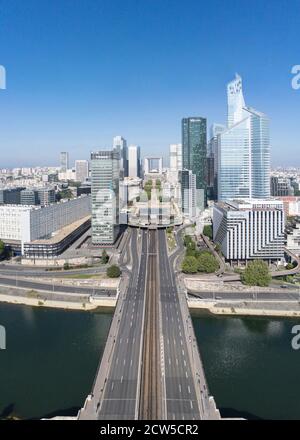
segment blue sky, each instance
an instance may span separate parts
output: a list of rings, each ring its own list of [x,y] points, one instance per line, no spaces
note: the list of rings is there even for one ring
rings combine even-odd
[[[180,121],[183,116],[202,116],[208,118],[208,124],[226,121],[226,83],[238,72],[243,78],[246,104],[268,114],[271,120],[272,165],[300,165],[300,91],[291,88],[291,67],[300,63],[300,1],[256,0],[209,0],[0,0],[0,64],[5,66],[7,73],[7,90],[0,90],[0,166],[57,165],[60,151],[68,150],[72,159],[89,158],[90,151],[99,147],[110,147],[113,135],[122,135],[131,143],[141,145],[143,154],[159,153],[167,155],[169,143],[180,142]]]

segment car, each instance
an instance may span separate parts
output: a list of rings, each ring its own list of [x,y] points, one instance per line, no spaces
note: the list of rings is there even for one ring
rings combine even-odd
[[[288,288],[288,286],[284,285],[279,286],[282,288]]]

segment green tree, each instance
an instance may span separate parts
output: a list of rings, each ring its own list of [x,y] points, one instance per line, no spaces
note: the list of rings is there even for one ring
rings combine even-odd
[[[248,264],[241,277],[242,282],[247,285],[254,286],[259,286],[264,287],[268,286],[271,280],[267,263],[261,260],[254,260]]]
[[[196,257],[192,256],[186,256],[183,261],[182,264],[182,271],[185,273],[196,273],[198,269],[198,262]]]
[[[197,260],[198,262],[198,270],[199,272],[212,273],[216,271],[219,267],[219,265],[217,261],[213,255],[211,253],[207,252],[202,252],[198,258]]]
[[[120,277],[121,273],[121,272],[120,268],[116,265],[113,265],[109,267],[108,268],[106,272],[106,273],[109,278],[116,278]]]
[[[293,263],[288,263],[285,267],[286,270],[292,270],[294,267]]]
[[[212,225],[205,225],[203,229],[203,235],[207,236],[210,239],[214,238],[213,237],[213,232]]]
[[[1,239],[0,241],[0,255],[2,255],[4,253],[5,249],[5,245],[3,241]]]
[[[106,264],[108,262],[109,258],[109,257],[105,249],[102,252],[101,258],[101,262],[102,264]]]
[[[70,266],[68,262],[65,262],[63,268],[65,270],[69,270],[70,268]]]

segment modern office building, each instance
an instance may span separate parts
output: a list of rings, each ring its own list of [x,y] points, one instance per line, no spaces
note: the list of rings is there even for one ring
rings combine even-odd
[[[211,127],[210,132],[210,140],[208,144],[208,153],[207,151],[208,157],[213,161],[213,188],[214,189],[210,188],[210,194],[215,201],[218,197],[218,135],[226,130],[226,126],[221,124],[214,123]],[[210,174],[211,170],[208,170],[208,175],[212,175]],[[212,163],[211,161],[210,164],[208,162],[208,166],[211,165]]]
[[[55,203],[55,190],[52,188],[37,188],[37,193],[38,203],[42,206],[47,206],[53,203]]]
[[[91,169],[92,199],[92,243],[95,245],[113,245],[119,232],[119,194],[120,156],[117,149],[111,150],[103,150],[91,153]]]
[[[203,202],[205,206],[206,202],[206,193],[207,159],[207,122],[205,118],[199,117],[182,118],[182,165],[183,169],[192,171],[192,173],[196,175],[196,188],[203,191],[202,200],[199,200],[197,195],[197,207],[204,209]],[[196,192],[200,195],[200,191]]]
[[[26,190],[22,190],[20,196],[20,204],[23,205],[37,205],[39,204],[38,199],[38,195],[36,190],[32,189],[24,189]]]
[[[181,187],[181,207],[183,216],[189,219],[195,218],[196,212],[196,175],[190,170],[180,170],[178,174],[179,180]]]
[[[243,96],[242,85],[242,78],[236,74],[236,78],[228,84],[227,89],[228,111],[228,125],[227,129],[217,135],[217,165],[218,187],[218,200],[223,201],[230,199],[259,198],[270,198],[270,156],[269,123],[268,118],[264,114],[246,106]]]
[[[78,198],[53,204],[45,207],[37,206],[11,205],[4,205],[0,206],[0,239],[8,244],[19,245],[23,254],[24,247],[24,243],[28,243],[33,240],[50,238],[53,233],[70,224],[78,220],[91,214],[91,199],[88,195]]]
[[[173,172],[177,172],[181,170],[182,170],[182,144],[170,144],[169,155],[170,167],[170,171]]]
[[[61,152],[60,155],[60,171],[64,173],[65,172],[69,169],[69,153],[67,152]]]
[[[75,163],[75,178],[77,182],[85,182],[89,175],[89,162],[86,160],[76,160]]]
[[[124,180],[124,177],[128,177],[128,154],[127,141],[121,136],[117,136],[113,138],[113,148],[117,150],[120,156],[120,178]]]
[[[0,189],[0,205],[3,204],[20,204],[21,202],[21,192],[26,188],[24,187],[18,187],[14,188],[6,188]]]
[[[132,178],[142,177],[141,176],[141,164],[140,151],[140,147],[135,145],[130,145],[128,149],[128,176]]]
[[[294,195],[294,189],[289,178],[281,176],[271,176],[271,196],[277,197],[292,196]]]
[[[225,259],[230,261],[241,260],[261,259],[268,260],[279,260],[283,258],[284,254],[284,244],[285,216],[282,202],[278,200],[249,199],[247,200],[220,202],[213,207],[213,239],[215,243],[219,243]]]

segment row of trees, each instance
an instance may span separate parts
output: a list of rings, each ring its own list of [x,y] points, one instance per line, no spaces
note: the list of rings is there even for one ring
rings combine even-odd
[[[186,248],[185,258],[182,263],[182,271],[185,273],[195,273],[199,272],[212,273],[216,271],[219,267],[219,265],[213,254],[207,250],[198,250],[194,241],[190,236],[186,235],[184,238],[184,244]]]

